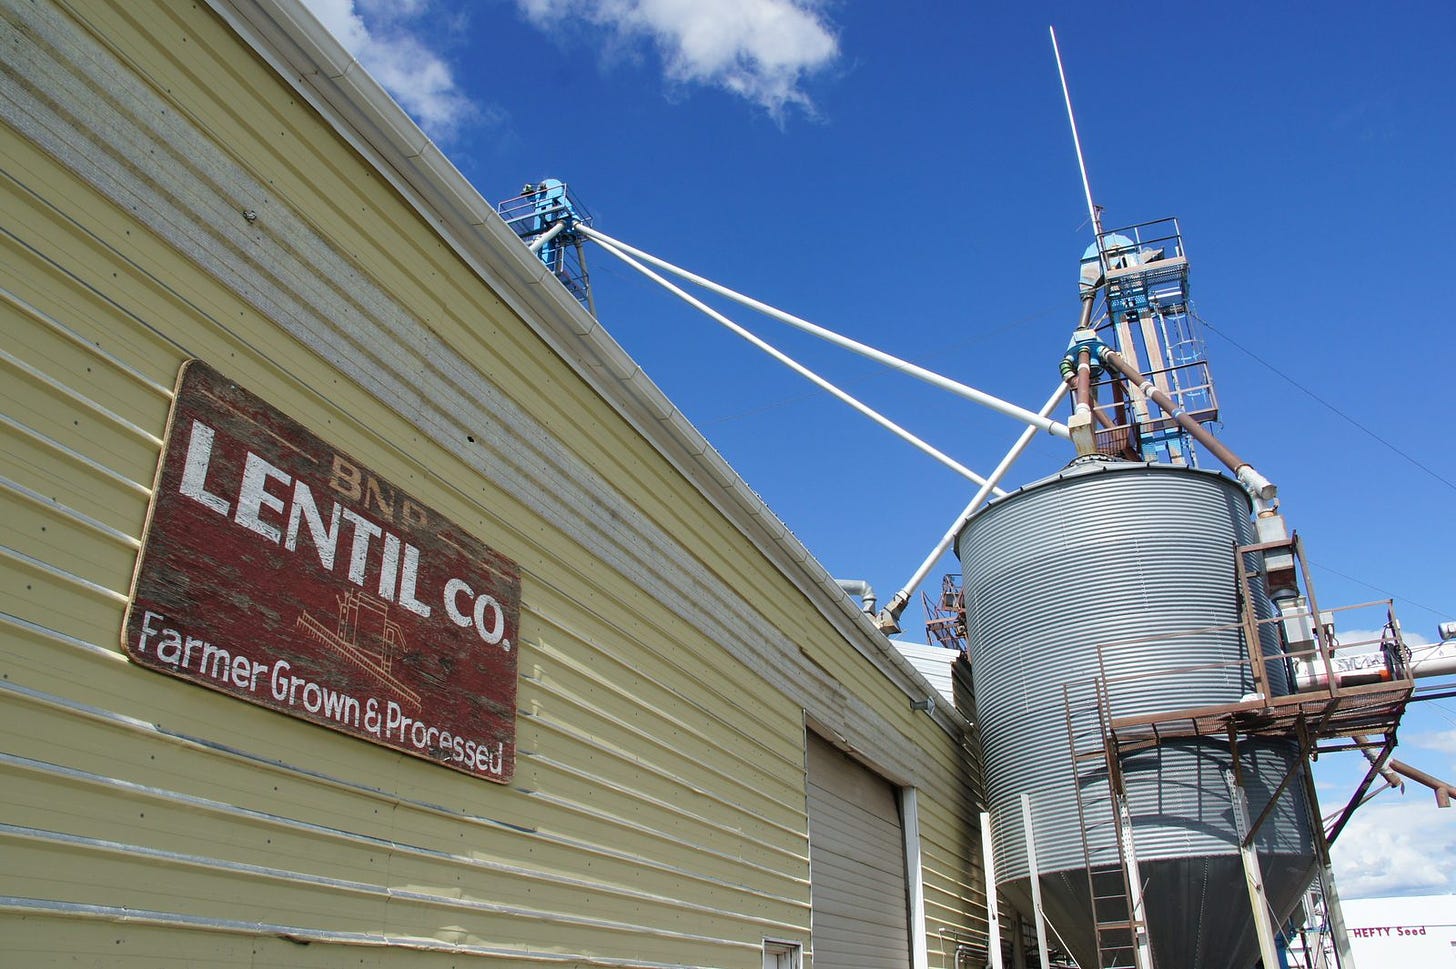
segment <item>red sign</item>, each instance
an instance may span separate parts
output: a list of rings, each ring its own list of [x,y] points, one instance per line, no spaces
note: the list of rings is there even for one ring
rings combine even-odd
[[[141,665],[349,734],[503,784],[513,775],[520,582],[517,566],[459,527],[198,360],[183,366],[123,635],[128,656]]]

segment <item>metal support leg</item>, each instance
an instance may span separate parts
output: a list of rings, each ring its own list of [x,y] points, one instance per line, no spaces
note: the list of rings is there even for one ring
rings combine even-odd
[[[1130,912],[1135,925],[1134,932],[1134,956],[1138,969],[1153,969],[1153,961],[1146,919],[1146,913],[1142,891],[1143,885],[1135,849],[1132,821],[1124,793],[1118,792],[1113,794],[1116,805],[1119,833],[1126,870]]]
[[[1026,846],[1036,936],[1042,969],[1050,969],[1049,955],[1036,849],[1030,798],[1028,794],[1024,793],[1020,796]]]
[[[1355,961],[1350,947],[1349,938],[1336,888],[1333,870],[1329,864],[1320,865],[1319,878],[1325,906],[1326,918],[1335,947],[1336,961],[1340,969],[1355,969]]]
[[[1004,969],[1003,955],[1001,945],[994,851],[992,843],[991,820],[989,812],[981,812],[980,818],[986,885],[986,899],[988,923],[988,958],[991,969]]]
[[[1316,787],[1310,766],[1307,761],[1303,775],[1307,807],[1309,811],[1319,870],[1319,880],[1326,916],[1335,950],[1335,961],[1339,969],[1355,969],[1355,961],[1352,953],[1335,882],[1329,851],[1329,844],[1322,826],[1321,815]]]
[[[1250,821],[1245,794],[1233,771],[1225,770],[1224,775],[1232,802],[1237,836],[1240,842],[1240,853],[1263,965],[1267,967],[1280,965],[1275,943],[1274,928],[1270,914],[1255,844],[1249,834]]]

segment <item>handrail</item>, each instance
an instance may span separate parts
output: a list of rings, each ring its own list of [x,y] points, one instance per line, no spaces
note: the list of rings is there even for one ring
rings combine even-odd
[[[1107,666],[1116,664],[1115,653],[1136,646],[1229,632],[1244,627],[1242,621],[1156,633],[1095,645],[1101,677],[1108,687],[1131,682],[1145,682],[1151,678],[1173,677],[1219,669],[1234,670],[1252,669],[1253,661],[1246,657],[1220,662],[1191,664],[1110,675]],[[1264,664],[1275,663],[1281,660],[1334,658],[1335,651],[1347,655],[1367,655],[1375,651],[1363,647],[1385,647],[1392,642],[1382,631],[1380,635],[1351,642],[1339,642],[1326,653],[1318,636],[1311,647],[1271,651],[1261,650]],[[1253,624],[1256,629],[1283,623],[1291,619],[1308,618],[1319,624],[1320,618],[1310,610],[1297,610],[1268,617],[1257,618]],[[1393,608],[1393,600],[1383,599],[1321,610],[1326,616],[1375,607]],[[1397,663],[1390,683],[1411,682],[1410,672]],[[1289,694],[1304,693],[1291,681]]]

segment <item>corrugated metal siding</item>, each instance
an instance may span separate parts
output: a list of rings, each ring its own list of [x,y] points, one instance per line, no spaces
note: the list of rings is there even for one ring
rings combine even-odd
[[[1024,791],[1033,797],[1039,863],[1043,872],[1082,868],[1085,862],[1074,794],[1066,695],[1078,749],[1099,748],[1093,681],[1103,671],[1109,676],[1112,707],[1121,716],[1237,701],[1251,687],[1238,666],[1245,655],[1238,629],[1176,635],[1238,621],[1233,546],[1253,540],[1247,500],[1236,484],[1219,475],[1164,466],[1113,465],[1072,470],[1003,499],[974,518],[960,538],[977,709],[982,721],[989,798],[996,823],[998,879],[1025,879],[1027,865],[1019,798]],[[1140,861],[1237,853],[1223,768],[1230,762],[1226,743],[1215,741],[1169,743],[1124,757],[1123,766]],[[1313,850],[1301,797],[1287,794],[1259,834],[1260,849],[1304,858]],[[1251,811],[1260,812],[1294,758],[1289,745],[1252,742],[1243,746]],[[1086,836],[1094,864],[1116,863],[1115,832],[1104,779],[1092,781],[1090,771],[1081,789],[1090,811]],[[1108,652],[1099,669],[1098,645],[1126,644]],[[1191,912],[1205,900],[1186,899]]]
[[[806,938],[810,915],[800,702],[845,733],[905,752],[899,767],[920,786],[929,937],[934,961],[942,930],[975,930],[980,892],[959,784],[966,768],[951,737],[911,717],[881,675],[832,635],[718,513],[461,267],[436,236],[206,11],[172,5],[86,4],[78,12],[4,2],[0,148],[0,328],[8,335],[0,365],[0,508],[10,526],[0,551],[0,700],[4,949],[155,964],[157,953],[319,966],[436,952],[605,964],[757,965],[759,938]],[[503,790],[135,668],[119,655],[120,624],[176,370],[188,355],[206,359],[521,562],[524,579],[518,765],[515,784]]]
[[[952,679],[952,665],[960,652],[929,645],[896,640],[894,645],[932,685],[941,696],[936,703],[945,702],[954,706],[955,700]]]
[[[895,969],[909,965],[905,841],[895,789],[885,780],[811,733],[807,743],[808,799],[814,926],[814,960],[819,969]]]
[[[1046,871],[1082,866],[1083,854],[1076,818],[1063,687],[1071,689],[1073,723],[1083,746],[1097,746],[1092,682],[1103,670],[1112,682],[1111,701],[1119,716],[1235,701],[1251,688],[1238,665],[1245,652],[1237,629],[1153,639],[1236,622],[1238,615],[1232,548],[1253,539],[1247,501],[1235,483],[1213,473],[1136,465],[1113,465],[1069,473],[1019,492],[975,517],[961,538],[977,705],[987,727],[983,729],[992,808],[1000,823],[997,857],[1009,879],[1027,873],[1021,837],[1017,799],[1024,789],[1037,797],[1038,857]],[[1151,858],[1234,852],[1226,793],[1215,762],[1191,747],[1134,755],[1124,769],[1135,812],[1183,819],[1138,826],[1139,856]],[[1302,841],[1297,810],[1278,811],[1270,845],[1297,852]],[[1094,859],[1112,849],[1110,824],[1091,831]],[[1099,671],[1098,645],[1128,643],[1107,653]],[[1170,677],[1166,670],[1204,667]]]

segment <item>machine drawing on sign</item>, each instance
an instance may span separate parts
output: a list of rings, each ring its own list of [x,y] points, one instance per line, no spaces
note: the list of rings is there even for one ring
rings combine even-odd
[[[336,630],[332,631],[307,612],[301,613],[297,620],[297,627],[309,636],[375,677],[396,695],[416,708],[420,706],[420,695],[390,672],[395,658],[407,649],[402,625],[389,619],[387,604],[366,597],[360,592],[352,590],[338,598],[339,610]]]

